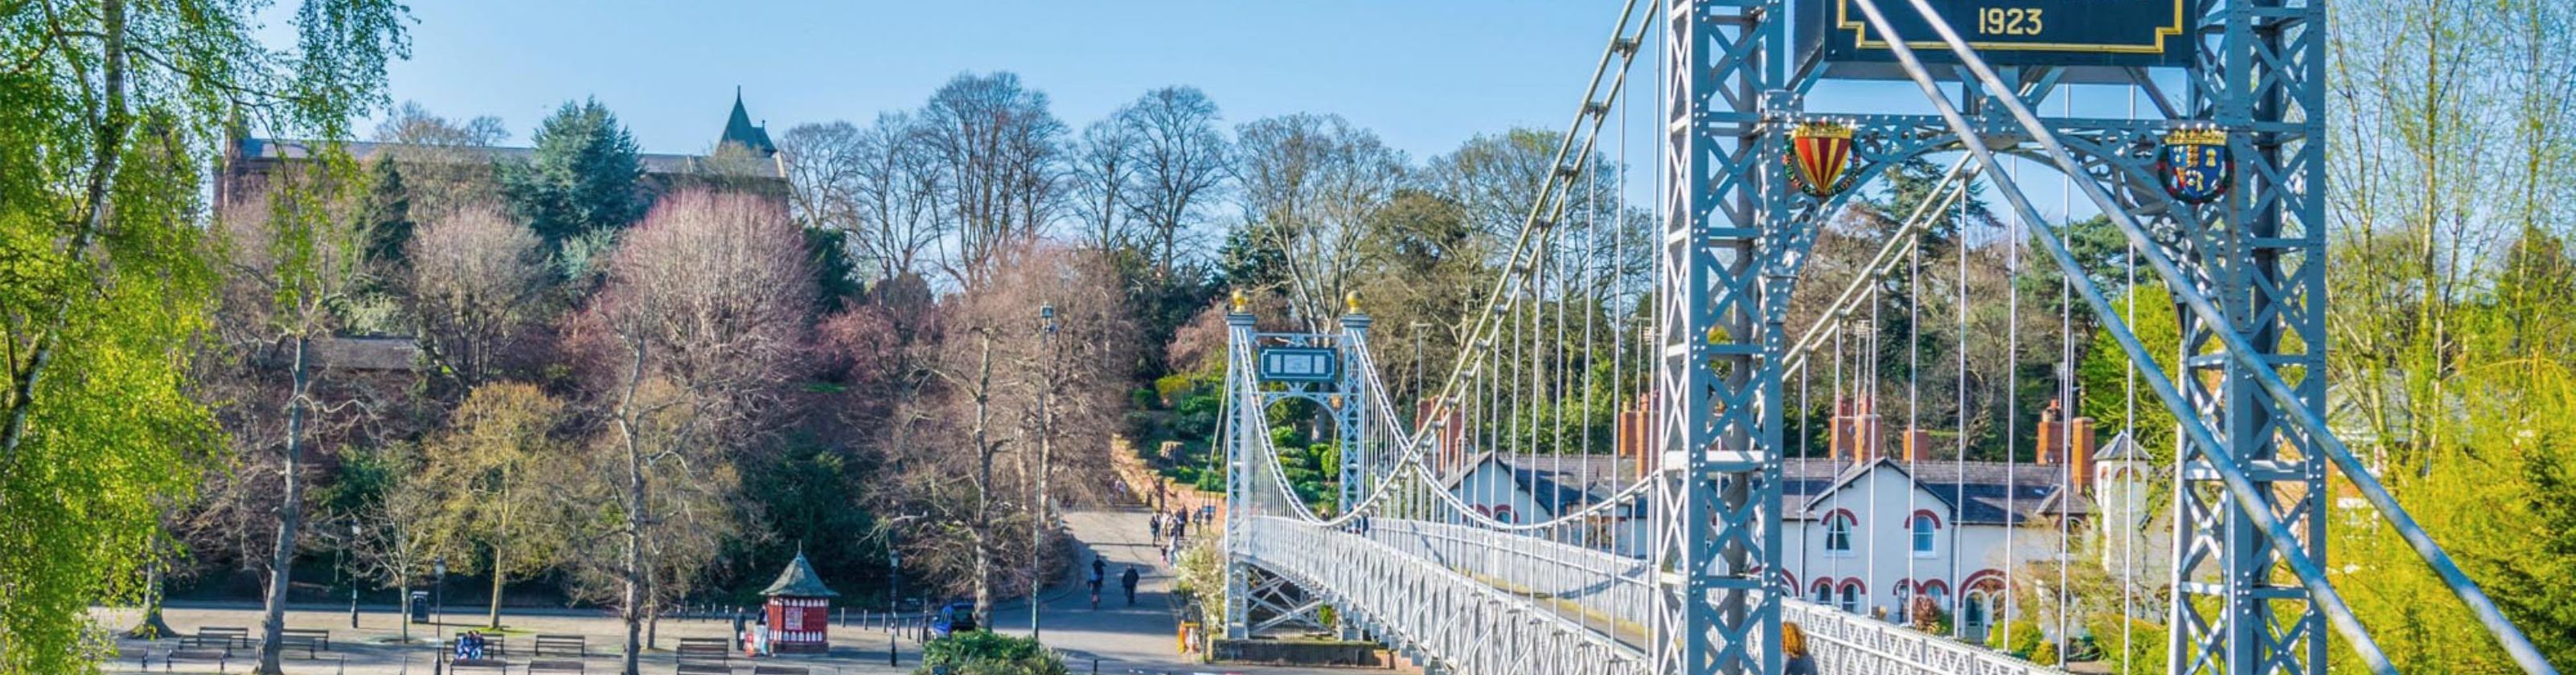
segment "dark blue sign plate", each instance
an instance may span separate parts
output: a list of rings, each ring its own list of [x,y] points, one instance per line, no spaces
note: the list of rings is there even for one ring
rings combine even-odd
[[[2188,34],[2190,0],[1926,0],[1929,5],[1988,62],[1999,65],[2065,66],[2190,66],[2196,45]],[[1873,28],[1856,0],[1806,0],[1802,34],[1820,44],[1827,62],[1894,62],[1885,34]],[[1957,63],[1956,56],[1909,0],[1874,0],[1894,28],[1919,57],[1928,63]]]
[[[1332,382],[1338,379],[1338,354],[1334,349],[1307,347],[1268,347],[1259,352],[1258,378],[1265,381],[1310,382]]]

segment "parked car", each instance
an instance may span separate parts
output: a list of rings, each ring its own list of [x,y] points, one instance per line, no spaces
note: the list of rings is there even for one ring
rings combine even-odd
[[[971,601],[955,601],[941,607],[935,614],[930,623],[931,637],[934,639],[947,636],[957,632],[972,631],[978,629],[974,615],[976,605]]]

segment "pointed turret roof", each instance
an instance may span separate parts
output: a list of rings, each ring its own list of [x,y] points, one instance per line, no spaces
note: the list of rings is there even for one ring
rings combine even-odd
[[[741,89],[737,87],[737,96],[724,129],[717,145],[738,144],[764,157],[774,154],[777,149],[766,132],[765,125],[753,124],[743,103]]]
[[[838,593],[830,589],[821,581],[801,550],[774,582],[761,593],[765,596],[815,597],[836,597]]]

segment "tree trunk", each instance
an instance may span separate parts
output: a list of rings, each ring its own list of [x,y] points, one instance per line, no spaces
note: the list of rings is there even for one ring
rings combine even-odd
[[[497,541],[493,548],[491,565],[492,581],[487,623],[489,628],[496,630],[501,629],[500,615],[505,579],[502,547]]]
[[[990,397],[991,339],[990,334],[977,331],[982,340],[977,385],[973,395],[975,403],[975,415],[972,438],[980,459],[974,534],[975,574],[973,581],[977,625],[989,630],[994,626],[991,620],[993,593],[991,586],[993,556],[991,498],[996,450],[990,443],[988,426]]]
[[[157,640],[177,634],[166,622],[163,613],[163,576],[160,560],[155,556],[146,566],[147,575],[144,604],[144,614],[137,624],[123,635],[129,638],[148,640]]]
[[[271,559],[263,622],[263,634],[256,671],[265,675],[277,675],[282,672],[280,663],[283,621],[291,579],[291,569],[301,522],[301,496],[303,485],[300,476],[303,428],[306,414],[305,397],[310,385],[307,364],[310,337],[299,336],[295,338],[287,412],[288,421],[285,437],[283,478],[284,490],[278,509],[278,531]]]
[[[402,642],[408,644],[410,637],[411,614],[412,610],[408,572],[406,568],[402,573],[398,573],[398,605],[400,609],[399,621]]]
[[[640,344],[630,344],[632,356],[628,380],[615,414],[616,422],[622,434],[628,461],[628,489],[625,519],[625,540],[621,618],[625,625],[625,648],[622,675],[640,675],[639,658],[644,646],[643,630],[649,575],[642,539],[648,501],[644,456],[637,437],[639,421],[635,419],[634,397],[643,377],[645,357],[644,347]]]

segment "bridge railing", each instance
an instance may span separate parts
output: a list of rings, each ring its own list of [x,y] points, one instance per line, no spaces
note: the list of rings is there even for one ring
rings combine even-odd
[[[1819,673],[1857,674],[1868,673],[1899,673],[1933,675],[2030,675],[2065,672],[2024,661],[1999,652],[1906,627],[1799,600],[1783,600],[1783,621],[1798,624],[1806,637]]]

